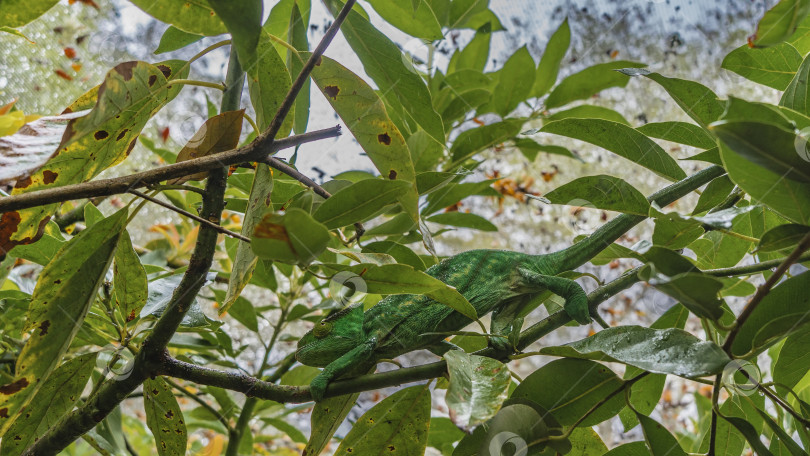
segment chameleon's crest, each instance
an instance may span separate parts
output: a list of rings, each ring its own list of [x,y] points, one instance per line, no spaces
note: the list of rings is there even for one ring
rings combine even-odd
[[[358,345],[364,339],[362,330],[364,314],[362,303],[357,303],[331,314],[316,324],[314,328],[308,332],[299,340],[296,352],[296,359],[303,364],[313,366],[325,366]]]

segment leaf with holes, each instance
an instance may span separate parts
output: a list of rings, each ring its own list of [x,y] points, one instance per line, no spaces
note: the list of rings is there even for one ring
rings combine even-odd
[[[0,445],[0,451],[3,455],[17,456],[57,423],[65,413],[69,412],[80,398],[86,384],[95,366],[97,353],[88,353],[69,360],[60,366],[44,381],[40,390],[21,415],[8,430]]]
[[[139,314],[146,302],[148,293],[147,275],[138,255],[133,248],[131,239],[128,232],[124,231],[115,254],[113,281],[114,285],[113,294],[116,304],[128,323],[133,321]]]
[[[171,79],[184,77],[188,71],[188,67],[178,74],[186,61],[172,60],[153,65],[143,62],[128,62],[120,64],[108,72],[104,82],[98,87],[90,90],[64,111],[68,113],[94,108],[88,115],[70,121],[55,156],[34,174],[17,182],[13,191],[14,195],[83,182],[91,179],[106,169],[123,161],[135,146],[138,136],[150,117],[178,94],[182,86],[169,84]],[[0,255],[4,255],[15,246],[34,242],[42,236],[46,223],[59,204],[47,204],[36,207],[3,213],[0,219]]]
[[[494,359],[475,355],[471,355],[459,350],[450,350],[443,356],[447,362],[450,379],[450,385],[447,391],[446,398],[451,420],[460,428],[468,432],[493,417],[497,413],[507,396],[507,391],[511,381],[510,371],[504,364]]]
[[[39,274],[24,328],[30,335],[17,360],[14,380],[0,387],[0,436],[4,433],[18,416],[20,409],[28,404],[57,365],[69,347],[96,297],[97,290],[103,280],[113,258],[119,238],[124,226],[127,210],[122,210],[114,215],[101,221],[81,232],[62,247],[54,258]]]
[[[403,136],[388,116],[384,104],[373,89],[359,77],[332,59],[323,56],[312,72],[312,76],[316,84],[355,137],[383,177],[389,180],[400,180],[412,183],[412,188],[400,197],[400,202],[413,220],[418,220],[418,195],[415,183],[415,172],[410,152]],[[302,53],[303,58],[308,58],[310,53]]]
[[[240,110],[225,112],[208,119],[204,123],[180,151],[176,159],[177,163],[234,149],[238,144],[242,128],[244,109]],[[208,172],[203,172],[171,180],[169,184],[180,184],[190,180],[202,180],[208,176]]]
[[[187,438],[187,431],[182,412],[172,390],[171,386],[159,377],[145,379],[143,384],[144,404],[147,425],[152,432],[156,444],[158,455],[163,456],[181,456],[186,454]]]
[[[398,454],[423,454],[426,447],[430,420],[431,398],[429,385],[418,385],[403,389],[384,399],[357,420],[336,451],[335,456]]]

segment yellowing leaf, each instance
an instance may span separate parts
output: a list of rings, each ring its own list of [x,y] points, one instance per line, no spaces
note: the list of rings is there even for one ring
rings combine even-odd
[[[177,155],[177,163],[237,148],[241,132],[244,109],[242,110],[225,112],[208,119],[193,136]],[[191,180],[201,180],[207,178],[208,172],[203,172],[173,180],[169,183],[178,184]]]
[[[418,195],[415,183],[415,172],[410,152],[403,136],[389,117],[382,101],[372,88],[359,77],[335,61],[325,56],[315,66],[312,76],[318,87],[344,122],[385,179],[407,181],[413,183],[412,190],[404,194],[400,199],[401,204],[414,220],[418,220]],[[309,57],[309,53],[302,53],[305,59]]]
[[[143,385],[145,411],[147,424],[154,435],[158,456],[181,456],[186,454],[187,440],[187,432],[182,412],[170,386],[160,376],[153,379],[146,379]]]

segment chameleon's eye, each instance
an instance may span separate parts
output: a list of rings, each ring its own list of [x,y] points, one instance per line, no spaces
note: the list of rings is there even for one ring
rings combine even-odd
[[[331,322],[322,321],[316,325],[313,329],[313,334],[316,338],[321,339],[327,336],[331,331],[333,326]]]

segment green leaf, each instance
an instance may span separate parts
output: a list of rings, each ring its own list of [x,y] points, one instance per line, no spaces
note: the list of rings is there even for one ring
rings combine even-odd
[[[792,224],[785,224],[773,228],[765,233],[761,238],[757,248],[757,252],[767,253],[794,248],[799,241],[810,232],[810,227],[804,225]]]
[[[491,232],[498,231],[497,227],[485,218],[475,214],[453,211],[434,215],[427,219],[427,221],[447,225]]]
[[[622,387],[623,381],[605,366],[588,360],[562,359],[552,361],[534,372],[524,379],[512,393],[511,398],[523,398],[528,399],[547,409],[550,414],[564,426],[572,425],[607,396]],[[580,425],[584,427],[593,426],[614,416],[624,407],[623,395],[615,395],[586,418]]]
[[[600,119],[580,119],[570,118],[546,124],[540,131],[569,137],[587,142],[606,149],[649,169],[659,175],[673,181],[685,178],[686,174],[678,165],[676,161],[665,152],[660,146],[643,134],[628,126],[618,123]]]
[[[810,224],[810,185],[785,178],[781,175],[764,168],[753,165],[750,161],[723,145],[720,150],[723,165],[732,181],[748,194],[758,203],[767,205],[770,209],[789,220],[797,223]]]
[[[449,28],[453,29],[462,27],[474,16],[487,10],[489,2],[489,0],[456,0],[451,3],[449,13]]]
[[[606,175],[596,175],[579,178],[563,185],[544,195],[545,198],[555,204],[591,207],[608,210],[645,216],[649,214],[650,205],[644,195],[622,179]]]
[[[359,418],[341,443],[335,453],[336,456],[399,454],[424,454],[427,443],[431,404],[430,389],[425,385],[418,385],[403,389],[384,399]]]
[[[242,0],[238,2],[227,0],[207,0],[211,7],[225,25],[232,37],[233,45],[237,53],[240,64],[245,69],[250,68],[256,63],[259,38],[262,31],[262,23],[263,5],[262,0]]]
[[[17,358],[14,380],[2,387],[3,395],[0,399],[0,410],[6,410],[0,417],[0,436],[4,433],[19,415],[22,408],[26,406],[41,388],[43,383],[57,366],[73,340],[96,297],[96,293],[112,261],[119,238],[128,212],[123,210],[81,232],[65,244],[57,253],[52,262],[45,266],[39,275],[26,320],[25,330],[31,334]]]
[[[703,227],[698,223],[692,220],[684,219],[677,215],[671,216],[657,217],[655,221],[655,227],[652,240],[654,245],[674,249],[682,249],[700,237],[705,231]]]
[[[604,455],[606,456],[648,456],[651,454],[644,442],[637,442],[639,441],[622,444],[616,447],[611,450]]]
[[[441,26],[429,4],[424,0],[416,0],[417,4],[417,9],[405,2],[395,0],[372,0],[368,2],[380,16],[393,26],[412,36],[432,41],[443,38]]]
[[[625,87],[629,80],[629,76],[613,70],[628,68],[640,68],[647,65],[635,62],[620,60],[591,66],[562,80],[559,85],[552,90],[545,102],[546,109],[550,109],[562,106],[574,101],[589,98],[601,91],[613,87]]]
[[[20,27],[27,24],[42,15],[59,2],[56,0],[3,0],[0,4],[0,27],[8,27],[13,28]]]
[[[440,192],[435,192],[428,195],[427,199],[429,204],[422,210],[422,215],[427,215],[452,205],[472,195],[476,195],[485,194],[489,191],[494,191],[490,188],[493,180],[486,180],[478,182],[454,183],[449,184]]]
[[[323,265],[324,268],[340,271],[348,270],[361,277],[366,285],[368,293],[379,294],[423,294],[439,302],[448,306],[474,321],[478,318],[476,310],[456,289],[433,277],[423,272],[418,271],[407,265],[397,264],[375,265],[365,263],[351,266],[334,264]]]
[[[450,150],[453,162],[445,169],[450,169],[455,165],[459,164],[481,151],[514,137],[520,132],[525,120],[521,119],[509,119],[464,131],[454,140]]]
[[[114,257],[113,294],[116,305],[124,316],[127,322],[133,321],[139,314],[147,299],[148,293],[148,287],[146,271],[142,265],[139,257],[134,249],[128,232],[124,230]]]
[[[697,316],[717,321],[723,316],[722,300],[718,298],[718,293],[723,287],[723,283],[716,278],[699,273],[687,272],[670,277],[663,275],[656,275],[647,281],[659,290],[677,300]]]
[[[734,188],[734,184],[728,176],[722,176],[715,179],[709,183],[700,196],[697,204],[691,214],[697,214],[705,212],[717,206],[726,199]]]
[[[367,263],[377,265],[396,264],[397,262],[394,257],[385,253],[365,253],[348,250],[341,250],[329,248],[330,251],[340,254],[358,263]]]
[[[662,122],[658,123],[648,123],[636,129],[650,137],[661,139],[702,149],[710,149],[716,146],[715,138],[708,134],[706,131],[694,124],[685,122]]]
[[[788,335],[801,329],[810,319],[806,309],[810,306],[810,295],[806,292],[810,285],[810,272],[805,272],[787,279],[770,291],[740,327],[730,350],[734,356],[740,356],[759,353]]]
[[[571,34],[567,16],[566,18],[550,38],[547,44],[538,66],[532,93],[532,97],[540,97],[546,94],[556,81],[559,71],[560,65],[570,45],[570,40]]]
[[[694,155],[681,160],[686,160],[701,161],[718,165],[723,166],[722,161],[720,157],[719,151],[719,147],[715,147],[708,150]]]
[[[168,306],[175,291],[178,287],[184,274],[177,273],[154,280],[148,284],[148,296],[145,304],[141,310],[140,315],[142,319],[153,318],[158,318]],[[209,322],[205,315],[202,311],[198,302],[195,297],[181,324],[187,327],[201,327],[208,326]],[[209,273],[206,279],[206,284],[215,277],[215,273]]]
[[[756,454],[762,456],[774,456],[762,442],[760,433],[747,421],[741,418],[721,416],[721,418],[725,420],[735,427],[744,437]]]
[[[203,35],[188,33],[173,26],[169,26],[162,36],[158,46],[154,53],[156,55],[181,49],[204,38]]]
[[[308,442],[302,454],[311,455],[320,455],[324,449],[329,443],[332,437],[354,406],[360,394],[361,393],[354,393],[325,399],[325,400],[315,403],[311,415],[311,427],[312,431]]]
[[[595,118],[607,120],[624,124],[630,126],[629,122],[619,113],[612,109],[604,107],[592,105],[580,105],[569,109],[557,112],[545,118],[545,123],[570,118]]]
[[[65,242],[61,241],[45,233],[38,241],[32,244],[16,246],[13,251],[11,256],[22,259],[28,260],[43,266],[47,265],[53,258]]]
[[[307,1],[303,12],[301,9],[304,5],[297,2],[293,5],[289,28],[290,42],[296,49],[305,51],[309,49],[309,44],[307,36],[309,26],[311,3]],[[295,100],[293,129],[297,135],[306,132],[309,119],[310,109],[310,93],[311,79],[307,78]],[[287,59],[289,71],[293,81],[300,74],[303,64],[293,53],[288,51],[289,55]]]
[[[313,215],[316,220],[322,223],[329,229],[333,229],[364,221],[387,206],[395,203],[412,190],[414,185],[410,182],[375,179],[366,179],[353,184],[337,192],[318,206]]]
[[[158,455],[163,456],[181,456],[186,454],[187,438],[187,433],[182,412],[169,384],[159,377],[145,379],[143,384],[144,400],[144,407],[147,425],[154,436]]]
[[[803,456],[807,454],[787,433],[783,428],[779,425],[765,412],[756,407],[752,407],[762,418],[763,420],[773,432],[774,436],[771,443],[772,445],[777,442],[784,446],[793,456]]]
[[[466,434],[453,424],[449,418],[441,417],[432,417],[430,422],[427,445],[441,451],[443,456],[450,456],[453,452],[454,446],[453,444],[463,438]]]
[[[653,456],[686,456],[687,454],[680,446],[675,438],[664,426],[645,415],[637,413],[636,415],[641,425],[644,436]]]
[[[274,185],[273,175],[268,165],[260,163],[256,167],[247,207],[242,223],[241,232],[243,236],[250,237],[262,216],[273,205],[270,198]],[[249,243],[240,240],[238,243],[228,284],[227,292],[218,311],[219,315],[224,314],[240,295],[245,286],[250,282],[258,260]]]
[[[266,26],[260,33],[256,50],[256,64],[246,68],[248,86],[251,102],[256,113],[256,122],[260,130],[265,131],[269,126],[291,86],[291,77],[268,32]],[[295,113],[289,113],[285,118],[283,124],[276,137],[286,137],[292,128]]]
[[[498,71],[499,79],[498,83],[495,87],[489,107],[503,117],[515,110],[519,104],[529,98],[534,83],[535,73],[535,65],[527,47],[523,46],[512,54],[507,60],[501,70]]]
[[[517,138],[513,140],[514,144],[529,161],[534,161],[540,152],[544,152],[549,154],[562,156],[574,159],[580,162],[583,162],[582,158],[568,149],[564,147],[553,145],[542,145],[529,138]]]
[[[171,86],[170,81],[176,77],[185,77],[187,69],[178,74],[185,61],[173,60],[154,65],[143,62],[128,62],[120,64],[108,72],[104,82],[99,87],[92,89],[67,108],[65,112],[76,112],[93,107],[88,115],[70,120],[57,154],[33,175],[17,183],[12,194],[19,194],[83,182],[91,179],[106,169],[123,161],[135,145],[139,134],[150,117],[178,94],[182,86]],[[0,219],[0,254],[4,254],[16,245],[32,243],[42,236],[46,220],[57,208],[58,204],[44,204],[36,207],[3,213]]]
[[[73,409],[74,404],[79,400],[95,366],[97,353],[88,353],[69,360],[57,368],[43,383],[41,388],[29,405],[24,409],[24,413],[17,419],[4,436],[0,449],[3,455],[17,456],[55,425],[68,412]]]
[[[330,235],[326,227],[300,208],[290,208],[282,215],[268,212],[257,224],[251,237],[251,248],[256,255],[262,258],[293,264],[306,265],[313,261],[325,250],[330,239]]]
[[[418,220],[418,195],[415,184],[415,172],[408,147],[401,133],[389,118],[382,101],[373,89],[360,78],[337,62],[323,56],[319,65],[313,70],[312,77],[329,102],[344,121],[359,143],[385,179],[406,181],[414,184],[411,191],[404,193],[400,200],[406,211],[414,220]],[[310,56],[302,54],[306,59]],[[410,96],[417,97],[412,92]]]
[[[767,11],[759,22],[755,34],[749,39],[754,46],[760,47],[764,47],[776,45],[790,38],[796,30],[799,24],[810,12],[810,3],[806,0],[780,0],[777,4]]]
[[[789,336],[781,349],[777,360],[772,369],[773,378],[775,382],[780,383],[790,388],[795,387],[810,370],[810,353],[807,349],[810,339],[810,331],[803,330]]]
[[[770,124],[738,121],[733,122],[721,121],[712,124],[710,128],[730,149],[746,159],[759,166],[767,169],[788,179],[806,183],[810,181],[810,162],[802,156],[807,139],[802,136],[798,136],[792,131],[788,131]],[[798,143],[801,149],[797,148]]]
[[[468,432],[491,418],[497,413],[507,396],[507,390],[511,381],[510,371],[504,364],[491,358],[474,355],[470,355],[459,350],[450,350],[443,356],[447,363],[450,380],[450,386],[447,391],[446,399],[451,419],[459,428]]]
[[[390,104],[401,105],[406,113],[432,137],[438,144],[444,144],[446,140],[444,127],[441,118],[433,109],[430,92],[421,77],[409,63],[395,43],[374,27],[371,23],[356,12],[352,11],[341,28],[342,33],[359,58],[366,73],[378,86],[387,88],[383,95]],[[323,70],[323,66],[318,66],[313,73],[316,81],[323,91],[323,86],[317,82],[319,70]],[[346,123],[351,127],[357,116],[344,118],[352,120]],[[327,98],[332,102],[334,97],[327,94]],[[390,0],[390,3],[400,3],[395,0]],[[343,95],[348,95],[349,89]]]
[[[730,52],[723,60],[721,67],[734,72],[750,80],[781,91],[785,90],[791,82],[802,61],[802,56],[794,47],[786,43],[782,43],[778,45],[763,49],[750,47],[746,44]]]
[[[724,105],[718,101],[718,97],[710,89],[695,81],[666,77],[660,74],[641,69],[630,69],[621,72],[633,76],[644,76],[656,82],[664,88],[678,105],[694,120],[704,129],[711,123],[717,120],[724,113]]]
[[[363,252],[380,253],[385,253],[395,258],[397,263],[409,265],[415,269],[421,271],[427,267],[419,256],[409,248],[401,244],[391,241],[377,241],[363,245]]]
[[[209,4],[207,0],[199,0],[192,2],[185,2],[174,0],[133,0],[131,2],[148,14],[161,21],[172,25],[185,32],[208,36],[220,35],[228,31],[222,21]]]
[[[451,74],[457,71],[465,69],[471,69],[479,71],[483,71],[488,60],[492,27],[488,24],[478,28],[474,37],[463,49],[452,54],[446,73]]]
[[[675,329],[658,330],[631,325],[605,329],[588,338],[557,347],[548,347],[541,349],[541,353],[551,355],[622,363],[655,373],[670,374],[690,378],[712,375],[721,372],[730,359],[715,343],[702,341],[682,330]]]

